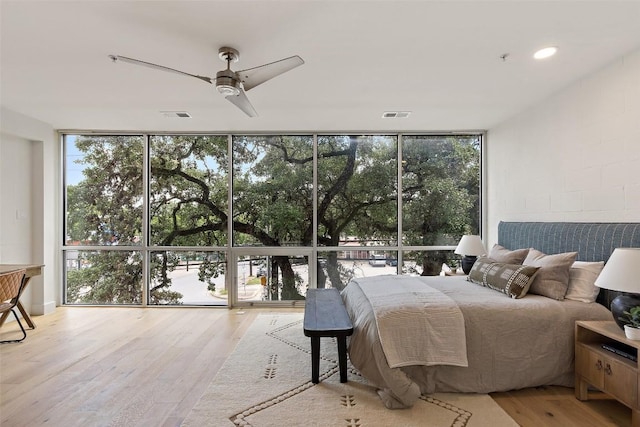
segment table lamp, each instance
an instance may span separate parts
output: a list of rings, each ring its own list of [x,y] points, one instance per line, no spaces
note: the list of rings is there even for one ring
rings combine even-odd
[[[635,306],[640,306],[640,248],[616,248],[611,255],[594,284],[598,287],[625,293],[616,297],[611,303],[610,308],[614,319],[619,326],[624,330],[624,322],[619,319],[624,312]]]
[[[478,235],[463,235],[454,252],[455,254],[463,255],[462,260],[462,269],[465,274],[469,274],[470,271],[478,256],[486,254],[487,252],[482,241]]]

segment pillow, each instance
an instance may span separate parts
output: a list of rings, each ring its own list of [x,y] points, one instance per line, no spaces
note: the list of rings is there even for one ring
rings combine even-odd
[[[474,283],[493,289],[506,294],[512,298],[521,298],[525,296],[539,269],[538,267],[527,266],[516,264],[499,263],[489,258],[482,257],[477,259],[469,273],[467,280]]]
[[[541,295],[558,300],[563,300],[568,289],[569,275],[569,271],[577,256],[577,252],[568,252],[559,254],[547,255],[542,252],[532,248],[522,264],[541,268],[531,285],[529,292],[535,294]]]
[[[529,248],[514,250],[509,250],[498,244],[494,244],[494,245],[487,256],[496,262],[512,264],[522,264],[527,255],[529,251]]]
[[[594,285],[595,281],[604,267],[604,262],[591,262],[575,261],[570,269],[568,289],[564,299],[567,299],[589,303],[595,302],[599,292],[600,288]]]

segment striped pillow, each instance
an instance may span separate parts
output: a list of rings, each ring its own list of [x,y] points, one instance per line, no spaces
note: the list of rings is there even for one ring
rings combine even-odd
[[[506,294],[512,298],[521,298],[525,296],[529,289],[540,267],[514,264],[509,264],[497,262],[490,258],[483,257],[478,259],[474,264],[466,280],[481,285]]]

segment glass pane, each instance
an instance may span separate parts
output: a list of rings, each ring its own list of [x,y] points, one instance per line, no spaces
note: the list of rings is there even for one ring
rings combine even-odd
[[[227,242],[228,197],[227,164],[227,136],[205,136],[181,135],[179,136],[153,136],[150,141],[151,160],[150,205],[150,241],[152,245],[169,246],[224,246]]]
[[[387,251],[369,250],[363,248],[338,251],[318,252],[318,288],[336,288],[342,290],[352,278],[368,277],[393,274],[397,274],[397,251]]]
[[[107,250],[91,251],[65,250],[66,295],[65,302],[69,304],[142,304],[142,257],[140,251],[127,251]]]
[[[403,260],[401,274],[406,275],[440,275],[454,267],[460,265],[460,257],[453,252],[453,250],[447,251],[407,251],[403,252]]]
[[[142,188],[143,136],[106,136],[64,135],[65,149],[66,217],[66,232],[65,241],[67,245],[137,245],[141,243],[142,205]]]
[[[480,147],[481,137],[477,135],[428,135],[424,136],[403,136],[402,192],[403,202],[403,244],[413,246],[456,245],[463,234],[478,234],[480,217],[479,191],[480,187]],[[433,263],[422,264],[422,268],[427,268],[421,274],[435,275],[440,273],[440,265],[446,261],[446,253],[432,253]]]
[[[280,256],[260,255],[262,256],[240,257],[237,264],[238,278],[237,282],[238,294],[238,301],[243,302],[272,301],[287,301],[304,299],[309,282],[308,256]]]
[[[165,251],[156,251],[151,253],[150,262],[150,273],[149,304],[164,305],[227,305],[228,297],[225,285],[226,263],[224,252]]]
[[[313,165],[313,138],[309,136],[284,136],[237,136],[233,138],[233,178],[234,246],[311,246],[313,209],[312,201]]]
[[[397,238],[397,137],[380,135],[368,136],[337,135],[339,136],[318,136],[318,246],[340,246],[343,240],[356,240],[363,245],[396,245]]]

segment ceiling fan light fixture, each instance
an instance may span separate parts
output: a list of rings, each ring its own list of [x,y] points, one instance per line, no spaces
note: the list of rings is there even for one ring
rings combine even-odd
[[[240,90],[236,87],[232,85],[224,84],[218,84],[216,87],[219,93],[226,97],[227,96],[235,96],[239,94]]]

